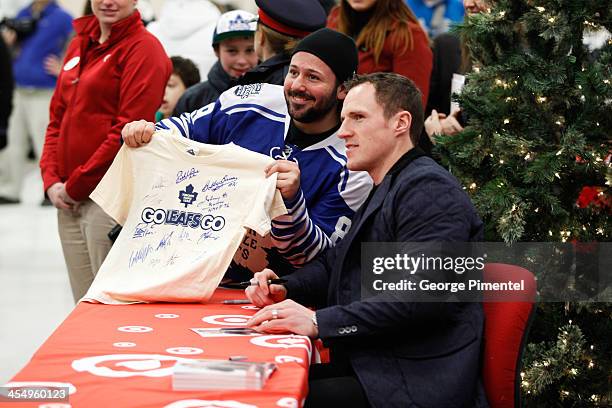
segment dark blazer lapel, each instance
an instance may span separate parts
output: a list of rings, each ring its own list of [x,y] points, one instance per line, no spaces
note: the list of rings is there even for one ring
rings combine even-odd
[[[392,177],[385,177],[382,182],[377,188],[370,200],[365,204],[365,208],[361,207],[355,215],[353,221],[355,222],[351,227],[339,246],[339,250],[334,267],[333,279],[331,283],[331,289],[330,294],[334,294],[336,304],[339,303],[339,293],[338,288],[340,277],[344,270],[343,266],[347,255],[352,246],[355,239],[360,236],[360,232],[366,220],[374,214],[382,205],[392,185]],[[352,256],[360,256],[360,249],[358,254],[351,253]]]
[[[338,253],[335,259],[334,269],[330,287],[329,299],[339,303],[339,293],[338,288],[341,274],[346,272],[350,273],[352,271],[345,271],[343,267],[347,256],[361,256],[361,247],[357,248],[351,254],[349,252],[353,246],[353,241],[362,237],[361,231],[365,222],[379,210],[392,187],[397,174],[401,173],[411,162],[426,154],[418,147],[410,150],[403,155],[393,166],[385,176],[371,198],[358,210],[353,218],[353,223],[347,234],[339,244],[337,248]],[[367,242],[368,236],[362,238],[362,242]]]
[[[392,177],[388,176],[383,179],[383,181],[377,188],[373,196],[369,201],[361,216],[351,227],[345,239],[349,240],[345,248],[351,247],[352,242],[359,233],[364,223],[372,214],[378,210],[383,203],[392,185]]]
[[[427,156],[421,149],[417,147],[410,150],[403,155],[393,166],[383,179],[381,183],[376,189],[373,196],[366,202],[366,208],[361,207],[354,216],[352,225],[348,233],[343,240],[348,242],[343,243],[341,252],[336,258],[343,263],[346,252],[351,246],[353,241],[358,235],[365,221],[376,211],[380,208],[392,186],[396,175],[405,169],[412,162],[422,156]]]

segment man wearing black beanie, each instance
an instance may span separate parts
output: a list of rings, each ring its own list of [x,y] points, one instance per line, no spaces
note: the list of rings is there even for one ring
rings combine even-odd
[[[373,184],[366,172],[350,172],[346,166],[346,146],[337,136],[344,93],[342,83],[356,72],[358,62],[356,45],[352,39],[343,34],[324,28],[311,33],[300,42],[293,54],[283,87],[266,83],[241,85],[224,92],[216,102],[198,110],[154,124],[143,121],[129,123],[122,132],[126,145],[134,147],[149,143],[155,129],[172,129],[193,140],[210,144],[224,144],[231,143],[277,159],[267,171],[268,176],[277,172],[277,184],[289,213],[273,220],[271,234],[263,238],[250,231],[241,244],[225,277],[241,282],[252,278],[254,273],[268,267],[284,275],[291,273],[337,243],[349,230],[354,212],[365,200]]]
[[[358,53],[351,38],[343,34],[328,28],[322,28],[309,35],[299,42],[294,50],[292,55],[302,52],[310,53],[316,56],[329,66],[336,76],[337,82],[342,83],[354,75],[358,65]]]
[[[343,82],[351,77],[356,71],[358,63],[358,56],[354,41],[350,37],[327,28],[323,28],[305,37],[296,47],[293,53],[288,73],[285,79],[284,87],[288,110],[294,121],[300,122],[301,126],[292,126],[288,134],[289,140],[301,144],[313,142],[312,135],[334,128],[339,124],[338,110],[342,108],[338,98],[343,96],[342,87]],[[311,135],[303,135],[302,131]],[[335,81],[328,80],[335,77]]]
[[[287,136],[287,141],[301,148],[306,148],[324,139],[336,131],[340,125],[339,111],[343,108],[341,100],[344,96],[342,84],[357,71],[358,58],[355,43],[352,38],[328,28],[322,28],[307,36],[297,45],[293,53],[284,85],[287,108],[292,119]]]

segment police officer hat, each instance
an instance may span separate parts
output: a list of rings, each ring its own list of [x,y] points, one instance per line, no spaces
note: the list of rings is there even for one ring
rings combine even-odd
[[[326,25],[326,15],[325,11],[318,0],[255,0],[258,8],[259,22],[272,29],[282,34],[294,37],[302,38]]]

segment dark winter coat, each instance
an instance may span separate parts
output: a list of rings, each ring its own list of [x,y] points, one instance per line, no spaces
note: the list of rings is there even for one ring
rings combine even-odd
[[[239,84],[242,85],[258,83],[267,83],[279,85],[283,86],[285,77],[287,74],[291,58],[286,54],[278,54],[261,63],[243,75],[239,80]]]
[[[177,117],[186,112],[192,112],[217,100],[221,93],[222,93],[236,84],[236,79],[233,78],[223,70],[221,63],[217,61],[208,73],[208,80],[204,82],[199,83],[188,88],[178,101],[172,116]]]

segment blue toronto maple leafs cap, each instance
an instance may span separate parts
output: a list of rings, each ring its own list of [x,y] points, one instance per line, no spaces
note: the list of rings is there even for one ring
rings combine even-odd
[[[257,23],[257,17],[253,14],[243,10],[234,10],[225,13],[220,16],[217,22],[213,36],[213,45],[229,38],[240,37],[247,37],[254,36]]]

